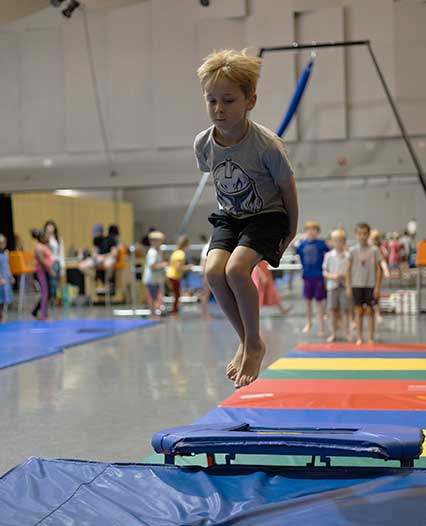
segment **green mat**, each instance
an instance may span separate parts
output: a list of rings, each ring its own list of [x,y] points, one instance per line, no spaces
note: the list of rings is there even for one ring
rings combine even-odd
[[[426,370],[403,370],[399,371],[389,370],[336,370],[301,370],[267,369],[260,375],[260,379],[300,379],[304,380],[311,379],[345,379],[384,380],[426,380]]]

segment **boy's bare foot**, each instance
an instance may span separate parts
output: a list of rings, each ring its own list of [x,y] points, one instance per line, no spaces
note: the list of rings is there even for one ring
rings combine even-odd
[[[326,341],[328,342],[326,343],[332,343],[336,341],[336,335],[333,334],[329,336]]]
[[[291,306],[287,308],[281,305],[279,306],[280,312],[283,315],[289,314],[288,313],[294,308]]]
[[[305,334],[309,333],[311,329],[311,324],[309,323],[307,323],[304,328],[303,327],[302,333]]]
[[[233,358],[226,368],[226,373],[229,379],[233,381],[237,380],[236,379],[241,366],[241,364],[243,357],[244,352],[244,348],[242,343],[241,342]]]
[[[363,340],[361,339],[357,339],[356,344],[357,345],[361,345],[363,344]]]
[[[239,372],[239,373],[235,381],[236,388],[248,385],[252,382],[258,377],[262,361],[265,354],[265,344],[260,340],[259,346],[250,349],[250,350],[246,348],[243,354],[243,358]]]

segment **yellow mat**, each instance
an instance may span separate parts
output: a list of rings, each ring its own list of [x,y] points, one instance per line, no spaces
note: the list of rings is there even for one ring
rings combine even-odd
[[[426,370],[426,359],[406,359],[376,358],[286,358],[282,358],[271,364],[268,369],[317,370]]]

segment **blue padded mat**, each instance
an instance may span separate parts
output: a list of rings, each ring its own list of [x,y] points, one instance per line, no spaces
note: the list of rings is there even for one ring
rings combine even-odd
[[[234,467],[228,468],[203,468],[154,465],[114,464],[66,460],[52,460],[32,458],[0,478],[0,526],[65,526],[86,524],[92,526],[221,526],[275,526],[279,524],[328,526],[373,525],[397,526],[406,522],[415,525],[424,524],[426,513],[426,470],[397,470],[389,468],[340,468],[322,469]]]
[[[132,319],[100,319],[90,320],[73,319],[44,322],[32,321],[15,321],[0,325],[0,369],[37,359],[61,352],[66,348],[82,344],[107,337],[113,336],[124,332],[149,326],[158,323],[152,320]]]

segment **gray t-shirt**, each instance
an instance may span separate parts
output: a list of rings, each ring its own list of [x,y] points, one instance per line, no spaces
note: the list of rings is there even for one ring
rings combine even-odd
[[[350,249],[349,259],[352,263],[351,276],[351,286],[357,288],[374,288],[376,279],[377,264],[379,264],[381,259],[379,249],[375,246],[371,246],[361,247],[359,244]]]
[[[328,290],[333,290],[345,285],[345,275],[347,267],[348,257],[348,252],[346,251],[339,253],[333,249],[325,254],[324,259],[323,265],[323,269],[331,274],[343,274],[342,279],[338,281],[334,280],[327,279],[326,285]]]
[[[218,144],[213,137],[214,125],[195,136],[194,149],[199,169],[204,172],[211,172],[213,176],[218,204],[220,209],[235,217],[242,218],[249,217],[255,214],[285,211],[278,183],[287,181],[293,173],[283,142],[278,136],[266,128],[250,120],[249,127],[243,139],[236,145],[225,147]]]
[[[144,284],[155,284],[162,285],[165,281],[165,269],[153,269],[152,265],[159,263],[163,261],[162,252],[153,247],[150,247],[147,253],[145,261],[145,265],[142,280]]]

